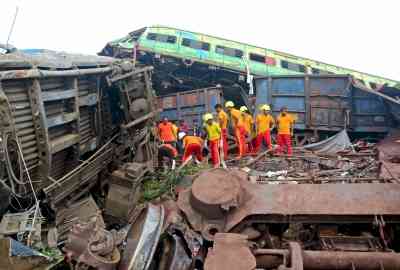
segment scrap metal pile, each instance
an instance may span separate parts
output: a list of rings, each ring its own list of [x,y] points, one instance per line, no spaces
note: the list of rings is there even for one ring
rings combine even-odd
[[[0,162],[1,200],[0,204],[2,247],[2,255],[10,260],[0,263],[0,269],[31,269],[40,265],[48,267],[59,263],[63,256],[58,247],[65,245],[65,250],[76,248],[80,243],[66,244],[71,237],[70,231],[81,233],[96,231],[95,236],[86,239],[96,239],[95,248],[90,254],[100,256],[108,253],[111,241],[116,241],[117,235],[113,238],[106,232],[97,203],[112,195],[117,182],[110,176],[113,172],[130,164],[139,164],[139,168],[148,167],[151,171],[155,150],[151,130],[153,120],[157,113],[151,81],[152,67],[135,66],[132,62],[103,57],[67,54],[44,50],[36,50],[25,53],[16,50],[1,56],[0,62]],[[96,202],[89,195],[94,194]]]

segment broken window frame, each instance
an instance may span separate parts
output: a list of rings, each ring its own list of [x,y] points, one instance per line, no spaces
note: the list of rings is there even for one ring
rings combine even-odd
[[[242,50],[234,48],[232,48],[220,45],[216,45],[215,49],[215,53],[220,54],[226,56],[237,58],[242,58],[244,54]]]
[[[168,35],[156,33],[154,33],[151,32],[147,34],[146,39],[149,40],[154,41],[171,44],[175,44],[177,40],[177,37],[172,35]]]
[[[187,47],[193,49],[206,51],[210,51],[210,43],[205,42],[197,40],[186,38],[182,38],[181,45],[185,47]]]

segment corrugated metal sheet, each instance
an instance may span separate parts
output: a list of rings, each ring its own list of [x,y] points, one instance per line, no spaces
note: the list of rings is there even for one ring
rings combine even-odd
[[[210,112],[214,112],[214,106],[219,103],[223,104],[222,90],[219,86],[214,88],[208,88],[200,89],[184,92],[180,92],[169,95],[158,97],[158,104],[163,110],[160,115],[161,118],[166,117],[173,121],[184,119],[191,129],[200,128],[202,124],[201,116],[205,113]]]
[[[340,130],[347,126],[351,131],[364,132],[387,132],[389,125],[389,118],[384,103],[380,98],[356,88],[352,83],[350,77],[342,75],[307,75],[303,76],[279,76],[259,78],[255,79],[256,89],[256,105],[267,103],[271,106],[274,115],[278,114],[281,107],[286,106],[291,113],[297,116],[295,127],[299,129],[336,130]]]

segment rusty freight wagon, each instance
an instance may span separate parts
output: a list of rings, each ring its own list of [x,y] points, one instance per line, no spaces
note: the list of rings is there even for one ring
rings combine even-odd
[[[158,107],[162,109],[160,116],[161,118],[166,117],[170,120],[175,121],[182,119],[188,124],[191,131],[194,132],[200,128],[202,124],[202,114],[215,111],[214,106],[223,103],[223,92],[221,87],[211,87],[209,88],[199,89],[190,91],[180,92],[168,95],[158,97]]]
[[[321,131],[338,131],[345,128],[351,132],[361,132],[384,133],[388,131],[390,127],[392,119],[383,100],[379,97],[367,92],[362,89],[355,86],[350,76],[338,75],[309,75],[301,76],[294,75],[290,76],[278,76],[255,78],[256,92],[256,110],[259,104],[270,104],[274,115],[278,114],[281,106],[287,106],[289,111],[296,116],[296,121],[295,128],[301,133],[314,136]]]

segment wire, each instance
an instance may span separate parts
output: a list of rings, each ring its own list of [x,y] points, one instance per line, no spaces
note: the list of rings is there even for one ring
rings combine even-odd
[[[11,25],[7,40],[6,44],[6,48],[8,48],[9,42],[10,39],[13,31],[17,16],[19,9],[19,8],[17,5],[13,20],[12,25]]]

